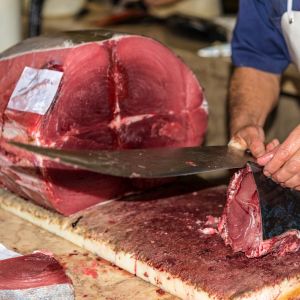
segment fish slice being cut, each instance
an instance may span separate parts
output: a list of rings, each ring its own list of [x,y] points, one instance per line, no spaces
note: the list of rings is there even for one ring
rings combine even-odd
[[[237,172],[233,177],[229,185],[227,192],[227,202],[222,216],[218,226],[219,231],[226,245],[230,245],[234,252],[244,252],[246,256],[250,258],[263,256],[270,253],[281,256],[291,252],[297,252],[300,248],[300,193],[282,187],[263,175],[262,171],[257,167],[251,167],[249,163],[245,168]],[[256,179],[259,183],[260,187],[258,190]]]

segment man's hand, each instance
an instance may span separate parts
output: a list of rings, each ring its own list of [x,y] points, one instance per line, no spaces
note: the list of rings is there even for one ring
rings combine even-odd
[[[264,166],[264,174],[271,177],[275,181],[279,183],[283,186],[298,190],[300,190],[300,125],[298,125],[290,134],[286,140],[280,145],[273,147],[268,145],[270,150],[266,154],[258,159],[258,163]]]
[[[236,132],[231,139],[229,143],[229,146],[243,150],[245,150],[249,149],[254,157],[258,158],[259,157],[265,154],[266,150],[265,143],[264,145],[265,137],[264,132],[262,127],[254,125],[250,125],[243,127]]]

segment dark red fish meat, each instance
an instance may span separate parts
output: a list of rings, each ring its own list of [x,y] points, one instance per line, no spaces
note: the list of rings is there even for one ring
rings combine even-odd
[[[233,177],[229,185],[227,193],[227,202],[220,222],[218,226],[220,233],[226,244],[231,246],[234,252],[244,252],[247,257],[259,257],[271,253],[279,255],[283,255],[290,252],[297,252],[300,248],[300,193],[282,187],[263,175],[261,168],[255,165],[248,164],[245,168],[237,172]]]
[[[38,145],[63,149],[81,149],[88,150],[195,146],[202,143],[207,125],[207,106],[202,89],[193,73],[172,51],[153,39],[135,35],[117,34],[107,31],[93,31],[89,32],[75,32],[53,37],[40,37],[27,40],[0,55],[0,124],[1,128],[0,179],[3,185],[10,190],[45,207],[55,210],[65,215],[69,215],[97,203],[122,196],[136,187],[135,181],[68,168],[57,163],[47,161],[8,146],[5,142],[11,140]],[[26,167],[12,167],[18,164]]]

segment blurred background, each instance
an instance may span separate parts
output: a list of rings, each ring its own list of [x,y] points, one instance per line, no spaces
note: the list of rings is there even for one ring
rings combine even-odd
[[[89,29],[93,28],[129,24],[133,25],[132,30],[138,25],[150,30],[149,24],[162,25],[160,29],[165,26],[171,31],[177,30],[177,33],[189,38],[206,40],[210,42],[215,41],[225,41],[230,35],[238,8],[238,0],[1,0],[0,3],[1,52],[5,49],[23,38],[53,31]]]
[[[175,51],[193,70],[204,88],[210,109],[210,118],[206,144],[211,145],[223,144],[227,142],[227,115],[226,104],[228,83],[232,69],[230,57],[230,42],[235,23],[238,10],[238,0],[22,0],[0,0],[0,52],[27,37],[42,34],[52,34],[61,31],[107,28],[119,32],[124,32],[145,35],[155,38]],[[273,113],[268,122],[267,136],[269,140],[274,137],[284,139],[289,131],[299,123],[300,116],[299,111],[299,76],[295,68],[291,67],[284,73],[280,105]]]

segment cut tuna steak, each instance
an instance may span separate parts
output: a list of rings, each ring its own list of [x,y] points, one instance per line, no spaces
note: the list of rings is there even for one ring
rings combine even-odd
[[[283,255],[289,252],[297,252],[300,248],[300,193],[282,187],[263,175],[262,169],[258,166],[254,164],[248,164],[246,168],[237,172],[232,179],[227,192],[227,202],[220,222],[218,226],[220,233],[226,244],[231,246],[234,252],[244,252],[247,257],[257,257],[265,255],[269,253]]]
[[[1,139],[2,149],[0,157],[0,164],[11,166],[1,168],[0,176],[3,184],[12,191],[43,206],[56,210],[62,214],[69,215],[99,202],[121,196],[132,189],[132,181],[64,167],[56,163],[47,161],[8,146],[5,141],[12,140],[44,146],[66,149],[88,149],[92,150],[109,149],[194,146],[202,143],[207,124],[207,110],[203,92],[196,78],[184,63],[169,50],[158,42],[146,37],[115,34],[102,31],[79,33],[70,33],[60,37],[40,37],[27,40],[2,54],[0,58],[0,108],[2,135]],[[25,67],[37,70],[46,69],[64,73],[53,103],[45,114],[8,108],[7,105]],[[21,164],[27,168],[11,167],[13,164]],[[21,97],[14,100],[25,101],[22,93]],[[32,97],[31,101],[40,101],[36,97]]]
[[[66,300],[70,300],[74,299],[74,292],[71,281],[66,275],[61,265],[50,255],[40,252],[36,252],[32,254],[6,259],[0,261],[0,299],[23,300],[28,300],[35,299],[40,300],[45,299]]]

